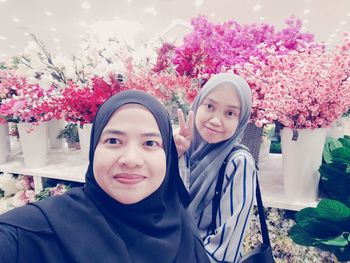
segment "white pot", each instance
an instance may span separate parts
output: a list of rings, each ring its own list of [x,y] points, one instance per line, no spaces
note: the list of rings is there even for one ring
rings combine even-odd
[[[346,134],[346,122],[348,118],[346,117],[342,117],[334,121],[330,127],[328,127],[326,136],[329,137],[335,138],[336,139],[344,137],[344,134]]]
[[[293,134],[293,130],[288,128],[283,128],[281,132],[281,141],[283,165],[284,187],[287,198],[292,201],[305,202],[317,201],[318,197],[318,188],[320,176],[318,170],[322,162],[322,154],[324,146],[326,134],[326,129],[321,128],[313,130],[305,129],[297,130],[298,134],[297,140],[292,140]]]
[[[31,125],[27,123],[18,123],[18,130],[20,138],[20,142],[24,158],[25,165],[30,168],[41,167],[45,165],[47,160],[48,139],[47,132],[47,122],[43,122],[38,125]]]
[[[10,145],[9,132],[9,128],[8,123],[4,124],[0,124],[0,164],[7,162],[7,159],[10,152]]]
[[[267,136],[262,136],[261,139],[261,141],[259,153],[259,160],[261,160],[265,158],[269,155],[271,143],[271,140],[266,137]]]
[[[81,129],[79,124],[78,127],[78,131],[80,144],[81,152],[83,159],[88,160],[89,158],[89,157],[90,137],[92,125],[91,123],[85,123]]]
[[[61,131],[65,128],[66,122],[62,119],[56,120],[58,119],[53,119],[48,122],[48,135],[50,148],[55,149],[59,149],[63,148],[64,144],[64,140],[62,139],[57,139],[57,137]]]

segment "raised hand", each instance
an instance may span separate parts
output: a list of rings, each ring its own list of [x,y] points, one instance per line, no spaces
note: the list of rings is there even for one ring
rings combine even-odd
[[[185,118],[183,113],[181,109],[178,109],[177,112],[179,123],[179,127],[178,129],[174,131],[174,138],[178,154],[179,157],[183,155],[189,148],[191,143],[193,131],[194,119],[193,115],[194,117],[193,111],[190,111],[187,118],[187,121],[185,121]]]

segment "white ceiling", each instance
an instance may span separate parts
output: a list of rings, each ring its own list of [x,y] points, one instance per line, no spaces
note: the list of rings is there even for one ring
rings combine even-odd
[[[91,24],[119,19],[136,22],[144,28],[136,34],[135,40],[137,45],[155,37],[157,33],[165,33],[174,22],[181,20],[180,24],[190,23],[191,17],[201,14],[207,15],[212,22],[222,22],[232,19],[242,23],[252,23],[262,21],[274,25],[279,29],[284,26],[284,20],[293,14],[304,21],[304,30],[314,33],[317,40],[332,45],[340,38],[342,31],[350,31],[350,0],[203,0],[92,0],[0,0],[0,61],[19,54],[31,39],[27,32],[36,34],[45,44],[52,53],[74,54],[78,48],[79,43]],[[185,27],[173,29],[174,33],[167,38],[180,38],[187,32]],[[123,26],[124,30],[129,30],[128,26]]]

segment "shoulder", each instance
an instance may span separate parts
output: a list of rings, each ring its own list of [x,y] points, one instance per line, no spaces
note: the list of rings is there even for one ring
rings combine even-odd
[[[0,225],[4,225],[21,228],[27,230],[37,232],[50,232],[50,227],[43,213],[36,207],[30,204],[21,207],[15,208],[0,216]]]
[[[252,169],[256,169],[256,164],[254,159],[250,152],[244,149],[240,149],[236,150],[233,150],[230,155],[227,162],[227,166],[231,165],[236,166],[244,165]]]
[[[17,260],[17,245],[18,239],[17,232],[16,228],[8,225],[0,225],[0,245],[1,243],[0,250],[0,261],[5,263],[6,262],[16,262]]]

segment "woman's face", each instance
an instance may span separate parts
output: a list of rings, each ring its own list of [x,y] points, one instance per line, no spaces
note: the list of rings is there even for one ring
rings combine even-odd
[[[203,100],[197,110],[195,118],[195,125],[202,139],[209,143],[217,143],[228,139],[234,135],[240,120],[240,111],[241,107],[240,100],[237,93],[234,88],[233,88],[227,84],[221,84],[211,91]]]
[[[157,190],[165,178],[166,170],[166,157],[163,145],[161,134],[154,116],[143,106],[136,104],[128,104],[117,109],[109,120],[102,133],[94,153],[93,168],[95,178],[99,186],[110,196],[119,202],[125,204],[134,204],[144,199]]]

